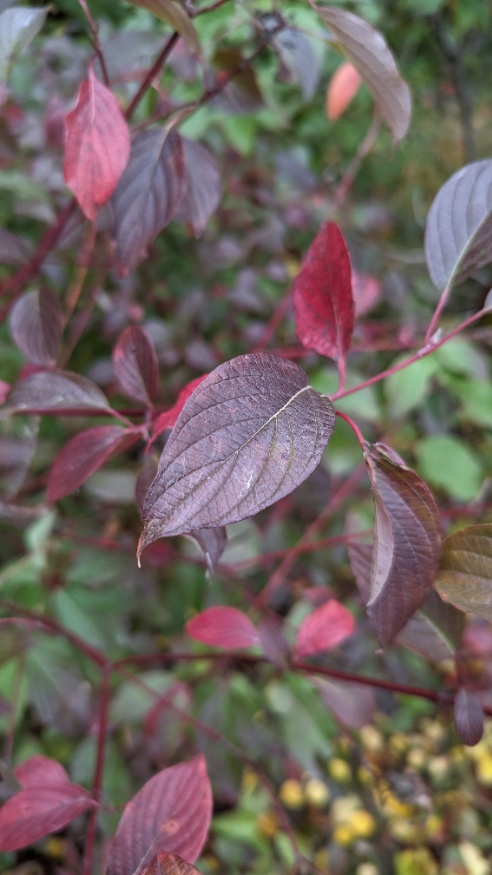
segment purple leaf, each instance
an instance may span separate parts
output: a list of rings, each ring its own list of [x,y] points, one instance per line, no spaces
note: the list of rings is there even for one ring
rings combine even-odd
[[[240,51],[233,49],[220,49],[213,55],[212,64],[217,68],[216,77],[217,83],[222,89],[211,105],[231,114],[248,114],[262,107],[263,101],[252,66],[245,63],[245,60]]]
[[[4,804],[0,811],[0,851],[13,851],[31,844],[49,833],[56,832],[95,804],[87,790],[75,784],[71,783],[64,769],[57,763],[43,756],[34,756],[15,770],[15,775],[23,788]]]
[[[139,326],[130,326],[123,331],[118,340],[113,352],[113,370],[124,394],[150,407],[158,392],[158,363],[155,349],[147,334]]]
[[[141,875],[200,875],[200,871],[177,855],[166,853],[159,853],[144,870],[142,870]]]
[[[323,678],[317,678],[314,682],[319,691],[324,702],[339,722],[343,725],[358,729],[367,724],[372,723],[376,706],[373,691],[369,688],[361,684],[344,683]]]
[[[354,308],[350,260],[344,239],[337,225],[328,221],[321,227],[304,260],[294,284],[293,295],[297,334],[304,346],[337,361],[343,372],[345,359],[350,346],[354,323]]]
[[[201,612],[187,622],[186,627],[187,633],[193,638],[211,646],[219,647],[229,650],[252,647],[260,643],[258,632],[248,616],[236,608],[224,607],[211,607]]]
[[[61,499],[78,488],[116,452],[122,452],[136,442],[139,438],[140,434],[117,426],[103,425],[83,431],[70,440],[57,456],[49,475],[48,484],[48,500],[52,502]]]
[[[212,796],[204,756],[198,755],[189,761],[164,769],[148,781],[126,806],[111,847],[107,875],[140,875],[160,851],[180,855],[188,862],[193,863],[198,856],[208,835],[212,810]]]
[[[190,536],[198,543],[204,555],[207,565],[208,573],[212,575],[215,567],[219,561],[227,545],[227,533],[225,527],[215,527],[215,528],[196,530],[190,532]]]
[[[388,448],[380,444],[368,445],[365,450],[365,460],[369,470],[376,513],[369,602],[367,608],[381,646],[387,645],[403,627],[431,592],[440,557],[441,540],[438,511],[433,497],[427,485]]]
[[[168,410],[158,416],[153,425],[152,442],[165,430],[173,428],[186,402],[194,391],[203,381],[207,375],[203,375],[190,381],[179,393],[177,402]]]
[[[443,542],[440,564],[435,584],[440,596],[446,601],[463,611],[477,614],[490,620],[492,619],[492,523],[469,526],[450,535]]]
[[[144,529],[139,542],[138,554],[157,538],[225,525],[256,513],[290,492],[315,469],[333,432],[335,415],[331,402],[310,388],[305,373],[296,364],[269,353],[258,353],[238,357],[218,367],[197,387],[184,406],[161,456],[158,472],[145,499],[143,514]]]
[[[184,157],[187,182],[187,191],[180,208],[184,219],[193,229],[195,236],[200,236],[203,232],[210,217],[215,211],[220,201],[222,193],[221,177],[219,164],[214,157],[205,147],[194,141],[183,138]]]
[[[10,319],[10,329],[14,342],[29,361],[35,364],[48,366],[55,364],[58,353],[61,335],[63,319],[59,300],[47,287],[42,287],[40,291],[33,291],[23,294],[16,302],[11,312]]]
[[[127,274],[144,256],[147,248],[157,235],[173,218],[186,192],[186,181],[182,140],[175,131],[164,128],[154,128],[140,132],[132,143],[130,160],[113,196],[112,202],[114,217],[114,235],[116,247],[116,261],[122,273]]]
[[[462,282],[480,268],[492,260],[492,159],[487,159],[470,164],[457,171],[441,188],[436,196],[428,213],[425,235],[425,250],[428,269],[433,282],[438,289],[449,288]]]
[[[482,738],[484,727],[484,714],[482,706],[476,694],[463,688],[461,688],[457,693],[454,700],[454,719],[456,730],[460,738],[465,745],[472,746],[476,745]]]
[[[30,375],[16,384],[9,395],[7,401],[9,407],[14,408],[16,412],[35,413],[50,413],[55,412],[76,414],[80,412],[95,411],[111,414],[107,399],[98,387],[87,378],[72,372],[51,370],[38,372]]]
[[[316,7],[318,14],[326,22],[347,58],[357,69],[373,96],[379,112],[391,131],[394,143],[404,138],[409,125],[411,114],[411,93],[406,83],[400,76],[393,56],[382,35],[362,19],[348,11],[332,7]]]
[[[432,591],[421,607],[396,636],[395,643],[421,655],[426,659],[435,662],[439,662],[450,658],[454,658],[456,651],[460,644],[465,625],[465,614],[450,605],[442,601],[437,592]]]
[[[339,645],[354,632],[355,624],[353,616],[348,609],[334,599],[330,599],[307,616],[301,624],[296,637],[295,654],[298,658],[330,649]]]
[[[305,99],[309,100],[314,96],[319,80],[321,71],[319,58],[314,49],[311,41],[302,31],[287,26],[274,36],[273,41],[281,60],[295,81],[299,83]]]

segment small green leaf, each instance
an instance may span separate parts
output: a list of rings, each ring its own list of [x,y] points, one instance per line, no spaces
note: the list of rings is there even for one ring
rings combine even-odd
[[[447,491],[451,497],[461,501],[471,501],[476,497],[482,485],[483,475],[482,467],[474,454],[463,442],[456,438],[448,435],[432,435],[421,440],[416,449],[421,475],[434,486],[439,487]]]
[[[426,357],[416,361],[407,367],[387,377],[385,384],[385,392],[391,417],[401,417],[420,405],[430,391],[432,378],[436,372],[437,366],[435,359],[431,357]],[[403,360],[401,356],[393,364],[393,366]]]
[[[440,564],[435,584],[440,596],[446,601],[467,612],[473,612],[492,621],[492,524],[482,524],[467,527],[451,535],[444,540]]]

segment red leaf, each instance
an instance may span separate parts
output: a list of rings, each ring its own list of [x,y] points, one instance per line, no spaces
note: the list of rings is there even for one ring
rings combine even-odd
[[[379,301],[381,294],[381,288],[379,282],[373,277],[369,275],[360,273],[354,271],[352,276],[353,282],[353,293],[355,308],[355,312],[357,317],[364,315],[374,308]]]
[[[183,856],[186,861],[193,863],[198,856],[208,835],[212,811],[212,796],[204,756],[198,755],[189,761],[163,770],[148,781],[126,806],[111,847],[107,875],[140,875],[160,851]]]
[[[335,72],[330,80],[327,93],[326,109],[328,119],[335,120],[341,116],[355,96],[361,84],[361,77],[355,66],[349,62],[344,62]]]
[[[177,421],[178,417],[186,402],[193,392],[207,376],[206,374],[189,382],[181,391],[178,396],[177,402],[168,410],[162,413],[154,422],[152,437],[152,444],[160,434],[167,429],[173,428]]]
[[[78,785],[71,783],[64,769],[57,763],[43,756],[35,756],[18,767],[14,772],[24,788],[5,803],[0,811],[0,851],[13,851],[31,844],[43,836],[59,830],[95,804],[86,790]]]
[[[116,248],[116,259],[121,273],[126,274],[133,269],[145,254],[147,248],[161,230],[172,220],[186,192],[186,182],[182,139],[175,131],[160,127],[141,132],[132,143],[130,161],[113,196],[114,232]]]
[[[297,334],[304,346],[337,361],[341,375],[344,371],[345,358],[350,345],[354,323],[354,308],[350,260],[345,241],[337,225],[328,221],[321,227],[304,260],[294,284],[293,297]]]
[[[219,164],[214,157],[205,147],[194,141],[183,138],[185,168],[188,186],[186,194],[181,205],[181,210],[185,220],[191,225],[196,236],[201,236],[210,217],[215,211],[221,198],[222,188]]]
[[[10,384],[9,384],[2,380],[0,380],[0,404],[4,404],[6,400],[11,388]]]
[[[63,318],[59,300],[48,288],[42,287],[40,291],[33,291],[26,293],[20,297],[13,307],[10,318],[10,330],[15,343],[30,362],[39,365],[53,365],[56,361],[61,335]]]
[[[152,861],[152,862],[141,871],[141,875],[200,875],[200,871],[177,855],[165,853],[159,853]]]
[[[147,334],[139,326],[130,326],[123,331],[118,340],[113,352],[113,368],[118,381],[124,393],[150,407],[152,402],[158,393],[158,363],[155,349]]]
[[[316,609],[304,619],[298,631],[296,640],[295,651],[297,657],[301,657],[336,647],[354,632],[355,624],[353,616],[348,609],[334,599],[331,599],[320,607]]]
[[[250,619],[240,610],[228,607],[211,607],[200,613],[187,622],[186,629],[190,636],[206,644],[231,650],[253,646],[260,643],[259,634]]]
[[[58,455],[50,472],[48,483],[48,501],[56,501],[71,493],[80,486],[114,454],[118,451],[122,452],[138,440],[140,434],[117,426],[102,426],[88,429],[78,434],[69,441]]]
[[[463,688],[461,688],[457,693],[454,700],[454,720],[457,733],[465,745],[472,746],[476,745],[482,737],[484,728],[484,713],[480,702],[476,694]]]
[[[130,138],[128,128],[117,101],[113,94],[95,78],[92,68],[90,66],[88,79],[81,83],[76,108],[66,116],[66,144],[64,174],[66,183],[75,196],[83,212],[88,219],[95,220],[98,211],[112,196],[128,162],[130,151]]]

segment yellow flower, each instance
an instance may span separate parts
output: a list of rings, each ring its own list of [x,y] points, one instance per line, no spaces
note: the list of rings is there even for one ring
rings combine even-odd
[[[344,784],[349,782],[352,776],[351,769],[348,763],[344,760],[340,758],[333,758],[328,764],[328,771],[331,777],[338,783]]]
[[[298,809],[302,807],[305,801],[304,794],[304,790],[300,782],[293,779],[285,780],[280,788],[279,795],[280,800],[284,806],[290,809]]]
[[[322,808],[327,804],[330,799],[330,792],[325,783],[320,780],[312,778],[308,780],[304,788],[304,795],[306,802],[315,808]]]

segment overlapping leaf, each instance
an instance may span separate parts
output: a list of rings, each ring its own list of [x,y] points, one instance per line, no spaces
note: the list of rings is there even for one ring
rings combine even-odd
[[[16,55],[26,48],[43,26],[50,8],[13,7],[15,8],[5,9],[0,16],[0,81],[4,81],[7,77],[9,67]]]
[[[303,345],[337,361],[343,372],[345,359],[350,346],[354,323],[354,308],[350,260],[344,239],[337,225],[328,221],[320,229],[305,258],[294,284],[293,295],[297,334]]]
[[[366,445],[365,458],[369,470],[376,514],[369,600],[366,607],[381,645],[386,646],[403,627],[431,592],[439,561],[441,543],[439,517],[435,501],[427,485],[390,450],[382,445]]]
[[[279,53],[281,60],[295,81],[299,83],[306,100],[310,100],[315,93],[319,80],[321,71],[319,58],[314,49],[312,42],[306,34],[296,28],[285,27],[273,37],[273,42]]]
[[[135,267],[154,238],[173,218],[186,192],[186,180],[182,139],[175,131],[164,128],[155,128],[142,131],[132,143],[130,160],[112,199],[114,218],[114,235],[116,247],[116,260],[122,273],[127,273]]]
[[[325,21],[350,62],[356,67],[373,96],[380,114],[390,129],[395,143],[404,137],[408,129],[411,113],[411,93],[406,83],[400,76],[393,56],[383,36],[362,19],[348,11],[333,7],[319,7],[315,7],[321,18]]]
[[[138,440],[139,434],[118,426],[103,425],[86,430],[73,437],[65,446],[57,456],[49,475],[48,484],[48,500],[57,501],[74,491],[80,486],[114,454],[126,449]]]
[[[477,696],[474,692],[461,688],[457,693],[454,700],[454,719],[456,730],[463,743],[469,746],[477,745],[482,737],[484,729],[484,714],[482,706]]]
[[[246,648],[259,644],[260,637],[253,623],[245,613],[235,608],[218,606],[206,609],[187,622],[186,627],[187,633],[193,638],[211,646],[219,647],[231,650]]]
[[[165,853],[160,853],[151,861],[152,862],[141,871],[141,875],[200,875],[200,871],[177,855]]]
[[[193,392],[203,381],[207,375],[203,375],[189,382],[181,391],[175,404],[168,410],[158,416],[154,423],[152,435],[152,442],[167,429],[173,428],[185,404]]]
[[[343,725],[358,729],[367,724],[372,722],[376,705],[373,690],[361,684],[354,684],[320,678],[316,678],[315,684],[324,702],[339,722]]]
[[[220,559],[227,545],[227,532],[225,527],[217,527],[213,528],[190,531],[190,536],[197,542],[204,555],[207,566],[208,574],[212,575],[216,566]]]
[[[13,851],[31,844],[44,836],[61,829],[67,824],[95,804],[87,790],[71,782],[67,774],[61,765],[43,756],[35,756],[15,769],[15,776],[23,788],[0,808],[0,851]]]
[[[191,49],[199,54],[200,49],[197,34],[194,26],[188,14],[184,5],[178,0],[129,0],[132,4],[140,7],[150,12],[159,19],[167,23],[185,39]]]
[[[349,62],[344,62],[331,77],[327,92],[326,109],[328,119],[333,121],[339,118],[345,111],[348,106],[355,96],[360,87],[361,77],[355,66]]]
[[[48,288],[43,286],[39,291],[27,292],[18,299],[11,312],[10,319],[10,331],[17,346],[32,363],[40,365],[51,365],[56,362],[61,336],[63,318],[59,300]]]
[[[158,538],[231,523],[258,512],[291,491],[314,470],[333,431],[335,414],[330,401],[317,393],[309,386],[305,373],[296,364],[269,353],[258,353],[238,357],[218,367],[197,387],[184,406],[160,459],[158,473],[147,494],[143,510],[144,529],[139,542],[138,553]]]
[[[482,524],[467,527],[447,537],[443,543],[442,554],[436,581],[436,587],[441,597],[463,611],[475,613],[492,621],[492,524]]]
[[[462,282],[481,267],[492,260],[492,160],[488,159],[467,165],[455,173],[441,188],[435,198],[428,214],[425,235],[425,251],[428,269],[432,280],[438,289],[449,288]]]
[[[98,387],[90,380],[78,374],[67,371],[50,370],[34,373],[17,383],[8,396],[7,403],[15,412],[38,413],[51,413],[55,412],[75,414],[79,412],[97,411],[111,413],[107,399]]]
[[[212,154],[207,149],[197,142],[183,138],[184,157],[187,182],[187,191],[181,204],[181,212],[184,218],[191,226],[196,236],[200,236],[203,232],[210,217],[215,211],[220,201],[222,193],[221,173],[218,163]]]
[[[90,66],[88,79],[81,83],[76,108],[66,116],[66,139],[64,173],[66,183],[75,196],[83,212],[88,219],[95,220],[99,210],[112,196],[128,162],[130,151],[130,137],[128,127],[115,97],[110,90],[98,81]]]
[[[179,855],[191,864],[196,860],[208,835],[212,809],[212,795],[204,757],[200,754],[189,761],[163,770],[149,780],[126,806],[111,847],[107,875],[140,875],[156,856],[162,852]]]
[[[317,608],[305,618],[298,630],[295,647],[295,653],[298,658],[333,648],[339,645],[354,632],[355,624],[353,616],[348,609],[334,599],[331,599],[324,604]]]
[[[158,391],[158,363],[155,349],[147,334],[138,326],[130,326],[123,331],[118,340],[113,351],[113,367],[115,375],[123,391],[130,397],[148,406],[154,401]]]

